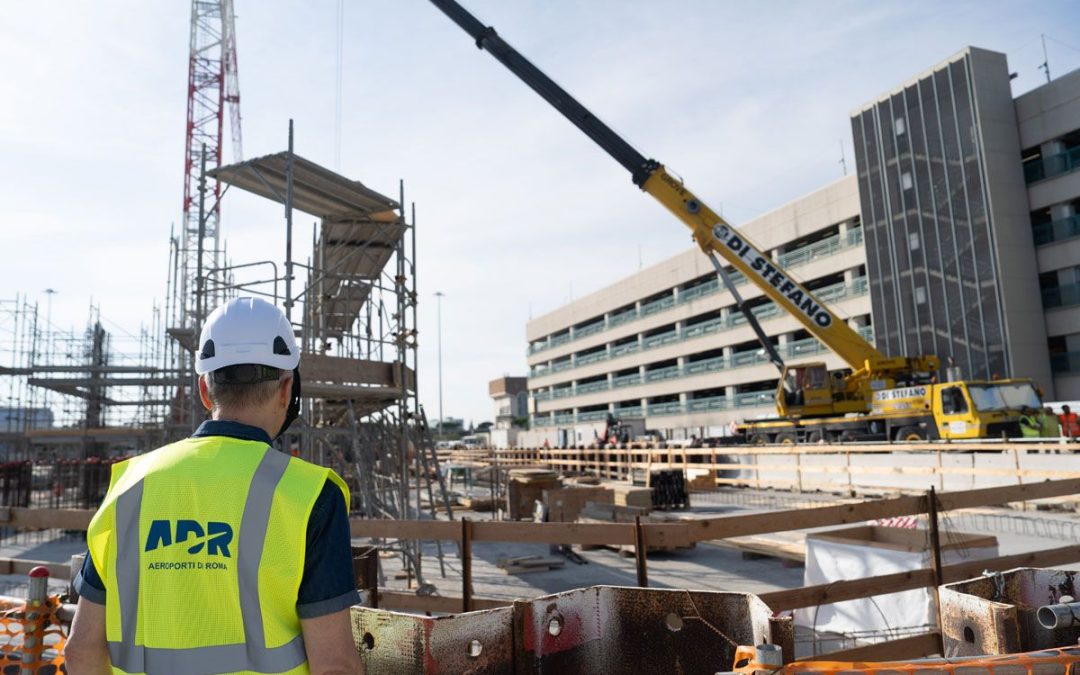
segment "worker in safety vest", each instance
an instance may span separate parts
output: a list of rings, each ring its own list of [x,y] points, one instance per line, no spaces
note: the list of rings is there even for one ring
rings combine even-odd
[[[1041,433],[1041,427],[1037,413],[1033,408],[1025,406],[1022,410],[1022,413],[1019,422],[1022,437],[1026,438],[1035,437],[1040,437]]]
[[[1058,417],[1053,412],[1052,408],[1045,407],[1040,410],[1040,436],[1047,438],[1061,438],[1061,429]]]
[[[1074,439],[1080,436],[1080,422],[1076,413],[1072,412],[1069,405],[1062,405],[1062,413],[1059,417],[1059,420],[1063,435],[1067,438]]]
[[[299,352],[290,323],[279,309],[261,299],[237,298],[213,311],[202,330],[196,362],[200,399],[211,415],[191,437],[113,466],[109,491],[88,529],[88,555],[74,585],[81,595],[64,654],[69,675],[124,673],[211,675],[221,673],[360,673],[347,608],[359,602],[352,570],[347,487],[336,473],[275,450],[271,444],[295,419],[300,406]]]

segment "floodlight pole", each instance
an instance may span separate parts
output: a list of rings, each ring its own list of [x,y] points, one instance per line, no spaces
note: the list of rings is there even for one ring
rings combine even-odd
[[[439,412],[438,429],[437,433],[441,440],[443,420],[443,392],[442,369],[442,350],[441,327],[441,301],[445,294],[438,290],[434,295],[437,299],[437,346],[438,358],[438,398]]]

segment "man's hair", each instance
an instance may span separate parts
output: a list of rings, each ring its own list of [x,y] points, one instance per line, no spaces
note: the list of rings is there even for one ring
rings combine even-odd
[[[209,398],[215,410],[227,409],[232,410],[259,407],[273,398],[286,371],[262,366],[260,372],[262,377],[253,382],[243,380],[251,378],[234,378],[232,368],[244,368],[244,366],[224,368],[207,374],[206,378]]]

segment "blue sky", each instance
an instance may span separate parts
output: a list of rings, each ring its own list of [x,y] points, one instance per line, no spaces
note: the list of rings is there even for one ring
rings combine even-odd
[[[628,175],[426,1],[345,2],[341,172],[391,196],[402,178],[418,212],[422,400],[432,416],[436,410],[435,291],[443,291],[444,412],[476,421],[491,417],[486,382],[505,373],[525,373],[525,321],[638,270],[639,250],[646,266],[687,248],[689,233],[631,185]],[[839,177],[841,143],[851,166],[849,111],[969,44],[1008,53],[1015,94],[1043,83],[1041,33],[1046,33],[1052,75],[1080,67],[1080,3],[1060,0],[1037,2],[729,2],[698,0],[469,0],[464,4],[647,155],[663,160],[735,225]],[[0,7],[0,58],[4,63],[5,104],[0,107],[0,298],[22,293],[45,304],[44,288],[54,287],[53,322],[63,327],[84,326],[91,298],[112,321],[131,330],[148,321],[153,301],[164,297],[170,223],[180,221],[189,4],[181,1],[114,0],[106,3],[3,3]],[[245,154],[250,157],[284,150],[288,118],[296,119],[297,152],[324,165],[333,165],[336,1],[235,0]],[[226,200],[221,229],[234,260],[284,259],[284,228],[279,207],[239,193]]]

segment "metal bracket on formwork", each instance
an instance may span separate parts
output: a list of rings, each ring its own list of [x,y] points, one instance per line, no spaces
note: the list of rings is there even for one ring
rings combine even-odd
[[[1019,568],[945,585],[939,589],[941,608],[943,642],[947,656],[999,655],[1076,645],[1080,634],[1080,626],[1064,625],[1051,630],[1042,627],[1037,618],[1039,608],[1060,603],[1063,596],[1074,597],[1077,572],[1051,569]]]
[[[352,611],[354,636],[368,673],[485,673],[515,675],[582,672],[647,672],[712,673],[731,669],[737,645],[776,644],[784,655],[793,654],[793,633],[790,619],[777,619],[766,605],[752,594],[599,586],[514,602],[513,606],[434,618],[356,607]]]

